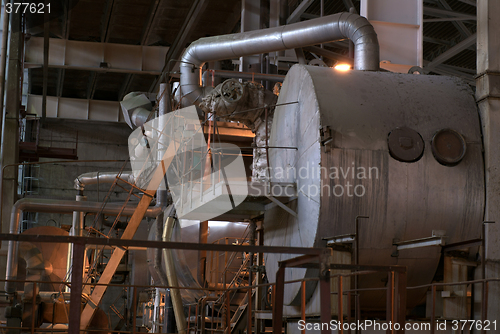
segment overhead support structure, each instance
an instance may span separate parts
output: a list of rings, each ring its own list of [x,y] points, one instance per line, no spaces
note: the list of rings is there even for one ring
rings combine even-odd
[[[46,117],[51,118],[85,120],[111,122],[124,122],[119,103],[118,101],[114,101],[94,100],[70,98],[47,96],[47,103],[48,107]],[[41,114],[42,96],[38,95],[28,95],[27,108],[31,113],[35,113],[40,116]]]
[[[128,45],[123,44],[109,43],[83,42],[79,41],[56,39],[51,38],[49,41],[49,47],[48,68],[55,68],[75,70],[83,70],[103,73],[107,72],[156,75],[160,74],[164,64],[164,58],[169,49],[168,47]],[[44,39],[40,37],[32,37],[26,43],[25,68],[32,68],[41,67],[43,63],[43,57]]]
[[[300,21],[301,16],[309,7],[314,1],[315,0],[302,0],[302,1],[297,7],[290,15],[287,20],[287,24],[295,23]]]
[[[425,15],[433,16],[443,18],[452,18],[464,20],[472,20],[474,21],[478,18],[474,15],[472,15],[465,13],[463,13],[445,9],[441,9],[432,7],[428,7],[424,6],[423,11]]]
[[[5,109],[1,142],[1,166],[18,163],[19,126],[19,121],[20,99],[21,93],[19,79],[22,75],[23,34],[21,27],[21,15],[10,15],[10,39],[7,77],[5,95],[6,93]],[[1,176],[3,180],[3,186],[0,194],[3,208],[2,215],[2,231],[8,231],[9,212],[13,206],[17,196],[17,185],[18,175],[16,168],[9,168]]]
[[[476,7],[477,5],[477,4],[476,0],[457,0],[459,1],[466,4]]]
[[[179,32],[164,58],[164,64],[161,70],[161,75],[153,84],[149,91],[152,92],[156,92],[159,88],[160,83],[163,81],[164,74],[170,73],[178,64],[177,60],[181,55],[185,47],[186,43],[198,21],[201,14],[206,8],[208,1],[206,0],[195,0],[191,6],[184,22],[180,28]]]
[[[432,69],[448,60],[476,43],[477,35],[476,33],[457,44],[438,56],[425,66],[426,71],[431,71]]]
[[[472,32],[467,28],[463,22],[457,21],[452,21],[452,23],[458,31],[459,31],[463,38],[466,38],[472,35]],[[448,4],[446,0],[438,0],[438,4],[443,8],[449,11],[453,11],[452,7]]]

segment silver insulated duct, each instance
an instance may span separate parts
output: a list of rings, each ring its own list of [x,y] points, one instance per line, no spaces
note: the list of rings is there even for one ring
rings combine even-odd
[[[355,44],[354,70],[375,71],[379,69],[379,47],[376,33],[373,27],[366,18],[356,14],[346,13],[338,13],[333,15],[279,27],[234,34],[202,38],[192,43],[186,50],[181,59],[180,68],[181,73],[180,82],[182,93],[182,101],[184,105],[193,104],[198,104],[204,96],[201,84],[201,69],[205,62],[214,61],[270,52],[287,50],[334,41],[349,39]]]

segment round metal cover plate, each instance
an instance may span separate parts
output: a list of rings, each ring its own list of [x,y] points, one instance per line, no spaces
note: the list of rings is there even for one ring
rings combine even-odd
[[[466,151],[466,143],[462,135],[456,131],[451,129],[442,129],[437,132],[433,137],[431,144],[432,152],[436,160],[440,163],[446,166],[453,166],[457,164],[462,160],[465,155]]]
[[[424,142],[420,134],[414,130],[406,127],[400,127],[402,128],[397,128],[391,131],[388,136],[388,143],[389,151],[392,157],[399,161],[406,162],[414,162],[419,160],[423,154],[424,148]]]

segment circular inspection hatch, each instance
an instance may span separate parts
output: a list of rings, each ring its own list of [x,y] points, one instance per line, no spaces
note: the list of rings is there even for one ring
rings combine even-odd
[[[392,157],[397,160],[403,162],[413,162],[417,161],[422,157],[424,149],[424,142],[420,134],[416,131],[412,129],[405,127],[400,127],[402,128],[397,128],[391,131],[388,136],[388,143],[389,151]]]
[[[465,140],[461,134],[454,130],[450,129],[442,129],[437,132],[433,137],[431,142],[431,146],[432,152],[436,160],[440,163],[446,166],[454,166],[458,164],[464,157],[466,153],[466,144]]]

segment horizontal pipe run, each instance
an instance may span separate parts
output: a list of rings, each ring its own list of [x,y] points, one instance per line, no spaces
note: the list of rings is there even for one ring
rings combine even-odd
[[[379,48],[377,36],[373,27],[366,18],[353,13],[338,13],[315,19],[277,27],[234,34],[202,38],[192,43],[185,51],[180,62],[180,85],[182,92],[182,98],[184,105],[199,104],[204,96],[204,91],[201,85],[201,69],[206,62],[237,58],[239,57],[298,48],[346,39],[350,39],[355,46],[354,70],[362,70],[375,71],[379,70]]]
[[[96,172],[84,173],[77,177],[74,181],[74,189],[84,191],[85,186],[94,184],[107,183],[113,183],[117,177],[119,177],[130,183],[134,183],[134,176],[132,171],[126,171],[122,172]]]

